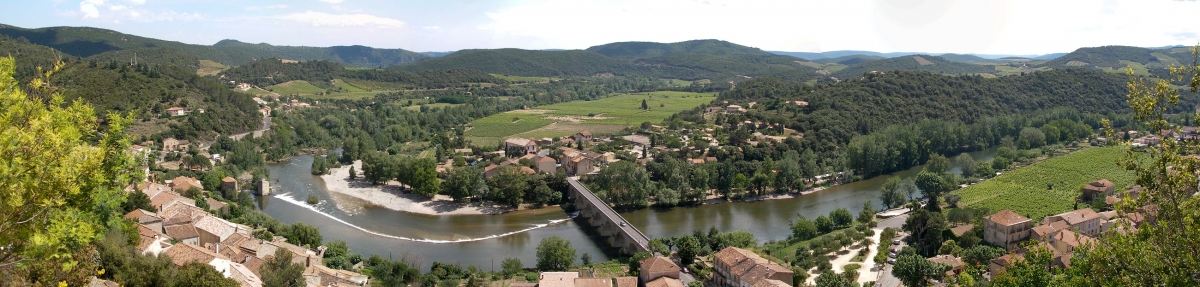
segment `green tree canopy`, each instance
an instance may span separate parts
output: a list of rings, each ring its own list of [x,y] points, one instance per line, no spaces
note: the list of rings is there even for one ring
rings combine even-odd
[[[564,271],[571,267],[574,263],[576,250],[572,247],[571,242],[557,236],[552,236],[544,239],[540,242],[537,248],[537,269],[544,271]]]

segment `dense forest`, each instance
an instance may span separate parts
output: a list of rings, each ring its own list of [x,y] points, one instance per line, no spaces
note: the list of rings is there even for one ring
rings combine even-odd
[[[1043,66],[1059,68],[1063,68],[1075,66],[1094,67],[1125,67],[1119,61],[1124,60],[1140,63],[1147,63],[1156,61],[1156,57],[1152,54],[1152,50],[1138,47],[1122,46],[1104,46],[1102,47],[1093,47],[1081,48],[1056,59],[1046,62]]]
[[[133,62],[136,57],[136,63],[148,65],[152,66],[165,65],[175,66],[194,70],[200,67],[200,57],[174,49],[168,48],[135,48],[137,49],[118,50],[110,51],[90,56],[86,60],[93,60],[97,62],[115,62],[128,64]]]
[[[251,44],[230,40],[221,41],[211,46],[189,44],[130,35],[111,30],[87,27],[56,27],[29,29],[0,24],[0,34],[15,39],[25,39],[31,43],[52,47],[71,55],[86,57],[111,51],[147,48],[170,48],[205,59],[209,59],[227,65],[237,65],[259,59],[276,57],[300,60],[328,60],[361,67],[381,67],[422,60],[428,57],[421,54],[401,49],[378,49],[360,46],[322,47],[308,47],[274,46],[267,44]]]
[[[924,55],[916,55],[912,56],[905,56],[866,62],[851,66],[835,73],[833,73],[833,77],[843,80],[860,78],[866,73],[873,71],[882,72],[905,71],[925,71],[945,74],[960,75],[986,73],[995,73],[994,68],[987,66],[954,62],[946,60],[940,57]]]
[[[303,80],[322,88],[332,88],[331,81],[335,79],[354,79],[387,83],[420,88],[435,89],[459,86],[465,83],[487,83],[502,84],[507,82],[477,70],[432,70],[413,72],[391,69],[349,69],[338,63],[326,61],[307,61],[295,63],[285,63],[279,59],[272,58],[255,61],[229,69],[220,73],[224,79],[250,83],[257,86],[264,87],[296,80]]]
[[[797,63],[798,59],[792,57],[767,54],[763,55],[747,54],[714,55],[704,54],[671,54],[663,56],[643,59],[634,62],[641,65],[661,65],[691,70],[709,71],[718,74],[724,75],[758,77],[764,76],[803,81],[820,77],[815,72],[815,68]]]
[[[261,126],[262,115],[249,95],[235,92],[213,78],[197,76],[195,68],[182,68],[173,64],[176,52],[169,49],[137,49],[149,51],[150,60],[131,65],[127,60],[117,60],[123,52],[110,52],[83,59],[61,54],[53,48],[26,43],[22,41],[0,37],[0,54],[12,54],[17,61],[15,77],[22,84],[32,79],[39,67],[47,69],[53,66],[55,57],[62,57],[64,68],[50,79],[67,100],[82,99],[93,106],[98,116],[110,112],[131,113],[140,121],[158,118],[168,107],[179,106],[195,111],[190,115],[179,119],[172,130],[164,135],[190,139],[215,133],[230,134],[248,131]],[[104,61],[96,59],[109,57],[113,60]],[[206,112],[199,113],[200,108]]]

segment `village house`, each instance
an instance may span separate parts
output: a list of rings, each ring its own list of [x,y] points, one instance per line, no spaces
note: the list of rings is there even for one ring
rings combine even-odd
[[[1085,202],[1090,202],[1097,198],[1105,198],[1114,194],[1115,186],[1112,182],[1106,179],[1100,179],[1084,185],[1081,190],[1081,199]]]
[[[746,111],[745,110],[744,108],[738,105],[730,105],[726,107],[725,112],[728,114],[740,114]]]
[[[681,268],[668,258],[660,256],[656,256],[640,260],[639,279],[643,285],[647,286],[652,285],[649,283],[660,279],[664,279],[662,283],[655,285],[665,285],[669,286],[673,283],[683,285],[679,282]],[[668,281],[673,281],[675,282],[666,282]]]
[[[533,159],[539,173],[551,174],[555,173],[557,167],[556,162],[554,159],[548,156],[538,156]]]
[[[174,138],[167,138],[163,140],[163,151],[187,151],[189,146],[190,142],[186,140],[178,140]]]
[[[788,268],[773,263],[748,250],[735,247],[728,247],[713,255],[717,286],[726,287],[737,287],[754,286],[764,280],[776,280],[787,283],[792,282],[793,272]]]
[[[185,192],[191,188],[195,188],[201,190],[205,190],[201,182],[195,178],[183,176],[179,176],[167,182],[169,186],[176,192],[180,193]]]
[[[991,260],[990,259],[988,272],[991,274],[996,275],[1005,270],[1006,266],[1010,266],[1020,260],[1024,260],[1023,255],[1019,254],[1012,254],[1010,253]]]
[[[579,142],[584,142],[591,141],[592,139],[592,134],[588,131],[581,131],[583,132],[579,132],[572,136],[573,140]]]
[[[711,107],[707,107],[705,110],[706,113],[713,113],[720,112],[724,110],[724,108],[717,106],[713,106]]]
[[[951,277],[956,276],[961,273],[964,269],[964,263],[961,258],[950,255],[940,255],[933,257],[926,259],[933,263],[941,263],[951,267],[951,269],[945,272],[946,276]]]
[[[506,150],[512,149],[521,148],[525,149],[525,153],[536,153],[538,150],[538,143],[533,140],[525,138],[510,138],[504,140]],[[515,155],[508,155],[511,156],[517,156]]]
[[[1010,251],[1018,248],[1017,243],[1028,238],[1032,227],[1031,220],[1012,211],[1006,209],[994,214],[984,217],[984,228],[985,232],[984,241],[997,246],[1003,246]]]
[[[237,191],[238,189],[238,183],[236,179],[227,176],[221,180],[221,190],[226,191]]]
[[[1089,236],[1097,236],[1101,230],[1101,216],[1090,208],[1085,208],[1043,218],[1040,225],[1051,225],[1058,222],[1064,222],[1066,228]],[[1063,230],[1063,228],[1056,228],[1056,230]],[[1057,226],[1062,226],[1062,223]]]
[[[185,116],[187,115],[187,111],[185,108],[179,107],[171,107],[166,110],[167,114],[172,117]]]

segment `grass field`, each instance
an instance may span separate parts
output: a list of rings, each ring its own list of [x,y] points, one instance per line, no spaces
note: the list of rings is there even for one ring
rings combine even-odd
[[[347,92],[365,92],[369,90],[367,90],[351,84],[343,80],[339,79],[333,79],[333,85]]]
[[[291,81],[263,88],[283,95],[299,94],[302,95],[313,95],[319,93],[326,91],[325,90],[315,86],[306,81],[300,80]]]
[[[594,101],[578,101],[535,107],[528,110],[520,110],[503,113],[476,120],[471,123],[472,128],[466,132],[466,136],[475,138],[478,144],[486,138],[501,138],[515,136],[539,138],[564,136],[587,130],[595,134],[603,134],[615,132],[627,126],[637,125],[643,122],[659,123],[664,119],[678,112],[708,103],[715,99],[715,94],[709,94],[666,91],[645,93],[618,95]],[[640,108],[644,99],[650,109],[645,111]]]
[[[1134,174],[1115,165],[1122,153],[1121,149],[1116,147],[1086,148],[1069,154],[1052,158],[1030,166],[1006,172],[1001,175],[983,182],[954,192],[962,196],[959,206],[988,208],[992,212],[1009,209],[1038,221],[1045,216],[1072,210],[1075,198],[1079,196],[1081,185],[1100,179],[1108,179],[1116,185],[1116,190],[1121,191],[1134,183]],[[1055,183],[1052,189],[1046,186],[1051,182]]]
[[[197,74],[201,76],[206,76],[215,75],[228,68],[228,67],[220,63],[209,60],[199,60],[200,67],[197,71]]]

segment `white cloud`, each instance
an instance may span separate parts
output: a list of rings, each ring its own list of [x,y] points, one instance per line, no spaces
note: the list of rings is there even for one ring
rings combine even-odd
[[[432,26],[423,26],[422,29],[429,30],[438,30],[443,29],[439,26],[434,25]]]
[[[96,6],[105,4],[103,0],[85,0],[80,2],[80,11],[84,19],[91,18],[96,18],[100,16],[98,7]]]
[[[332,4],[339,4],[345,1],[343,0],[319,0],[319,1]]]
[[[332,14],[320,12],[308,11],[302,13],[295,13],[277,17],[284,20],[309,23],[314,26],[375,26],[383,28],[399,28],[404,27],[406,23],[399,20],[366,14]]]
[[[112,5],[114,6],[109,6],[109,10],[114,11],[119,11],[128,8],[127,6],[121,5]]]
[[[125,1],[134,5],[140,5],[145,4],[146,0],[127,0]]]
[[[245,7],[245,10],[253,11],[272,10],[281,9],[285,9],[289,7],[289,5],[284,5],[279,5],[259,6],[255,6]]]

